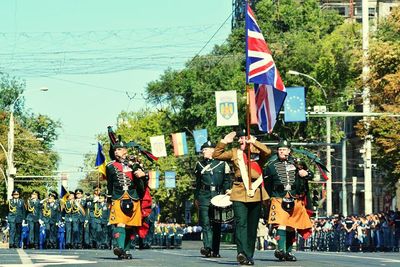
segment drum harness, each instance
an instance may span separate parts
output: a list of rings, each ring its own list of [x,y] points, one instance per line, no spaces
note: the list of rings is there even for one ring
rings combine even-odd
[[[202,167],[201,174],[203,174],[208,171],[211,174],[212,178],[212,183],[211,185],[207,185],[203,183],[201,187],[201,189],[205,190],[218,191],[218,192],[221,191],[216,189],[220,189],[220,186],[218,186],[214,185],[214,180],[213,171],[214,169],[222,164],[224,164],[226,163],[222,161],[218,163],[218,164],[211,168],[211,163],[210,163],[205,166],[204,166],[199,162],[198,162],[201,167]]]

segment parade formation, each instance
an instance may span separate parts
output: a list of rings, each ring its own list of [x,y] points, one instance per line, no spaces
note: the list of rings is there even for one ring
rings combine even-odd
[[[146,109],[151,116],[135,113],[138,118],[124,120],[125,112],[118,119],[118,128],[114,133],[112,126],[108,126],[107,133],[98,135],[98,151],[94,169],[90,168],[78,188],[65,187],[61,178],[61,191],[54,190],[60,185],[53,178],[58,176],[33,176],[17,175],[14,163],[14,103],[10,111],[9,144],[7,151],[0,142],[8,168],[5,176],[7,196],[4,200],[7,217],[1,220],[1,243],[8,243],[9,251],[16,251],[24,264],[31,264],[24,259],[25,250],[47,253],[52,250],[60,252],[65,251],[98,250],[111,255],[112,260],[128,264],[135,259],[135,249],[167,248],[180,249],[186,240],[196,241],[195,257],[202,262],[246,266],[264,264],[256,251],[271,250],[269,256],[279,265],[303,260],[305,254],[295,252],[398,252],[400,245],[400,210],[390,196],[382,203],[372,198],[372,173],[371,146],[372,134],[346,133],[347,120],[343,120],[343,128],[337,127],[335,134],[341,140],[342,166],[332,167],[331,117],[326,116],[326,143],[313,143],[316,138],[303,136],[322,134],[318,125],[310,131],[302,123],[293,134],[285,122],[277,123],[284,103],[291,102],[294,106],[285,106],[285,117],[301,112],[305,119],[288,119],[287,122],[305,122],[306,116],[305,87],[301,87],[302,100],[297,95],[289,100],[288,93],[254,13],[252,1],[243,1],[241,16],[245,32],[245,62],[241,58],[240,78],[245,78],[239,102],[236,90],[215,91],[216,115],[216,126],[203,121],[210,115],[203,107],[194,109],[188,114],[177,112],[191,102],[178,106],[179,102],[196,93],[189,80],[204,78],[193,71],[165,75],[161,84],[150,84],[149,89],[160,108],[155,114]],[[364,165],[355,160],[350,164],[364,166],[363,182],[352,176],[353,192],[348,192],[348,165],[346,141],[352,134],[357,143],[364,142],[362,149]],[[192,89],[176,96],[158,91],[188,78],[188,86],[179,86]],[[338,172],[341,167],[342,190],[332,197],[332,175]],[[377,154],[391,153],[397,147],[383,138],[375,141],[385,145]],[[362,121],[353,127],[368,131],[372,124],[364,111]],[[400,196],[400,180],[386,184],[382,182],[375,194],[383,195],[382,188],[396,185]],[[172,125],[171,132],[171,141],[164,139],[163,119]],[[289,31],[290,23],[280,19],[275,25],[283,32]],[[160,99],[166,95],[173,112],[164,109]],[[315,117],[327,112],[325,106],[316,106]],[[326,153],[326,165],[319,157],[320,149]],[[93,163],[92,155],[86,155],[85,166]],[[36,177],[46,178],[46,185],[35,187],[40,182]],[[223,242],[232,246],[230,255],[223,248]],[[100,141],[107,147],[108,155],[104,155]],[[183,253],[174,252],[169,255],[190,257]],[[391,169],[391,175],[399,173],[399,167]],[[185,124],[175,126],[178,116]],[[306,149],[307,145],[318,147],[312,152]],[[193,141],[187,142],[187,132],[193,136]],[[270,9],[266,0],[261,9]],[[335,203],[336,214],[331,210],[334,201],[342,203]],[[187,128],[192,119],[194,124],[192,129]],[[388,188],[386,192],[393,193],[396,189]],[[384,207],[384,212],[371,212]],[[342,88],[354,87],[352,82]],[[321,42],[321,47],[333,46]],[[168,158],[167,154],[172,152],[175,156]],[[150,146],[144,139],[150,137]],[[294,140],[307,140],[303,144]],[[31,183],[27,187],[19,182]],[[332,25],[340,24],[332,19]],[[262,18],[271,16],[266,12]],[[389,135],[399,137],[397,132]],[[126,92],[130,100],[135,99]]]

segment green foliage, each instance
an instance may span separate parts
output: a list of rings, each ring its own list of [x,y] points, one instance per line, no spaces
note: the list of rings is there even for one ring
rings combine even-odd
[[[61,125],[57,122],[44,115],[37,115],[27,112],[25,109],[22,95],[25,89],[25,82],[5,74],[1,74],[0,79],[0,142],[7,151],[9,123],[11,107],[14,103],[14,164],[17,169],[17,176],[51,176],[56,169],[59,159],[58,154],[51,150],[53,144],[57,137],[57,130]],[[16,179],[15,188],[21,189],[22,193],[22,197],[26,198],[30,197],[30,192],[34,189],[39,190],[43,198],[50,188],[58,191],[56,178],[36,178],[28,177]],[[0,205],[7,199],[6,193],[5,180],[3,176],[6,172],[7,167],[6,153],[1,148],[0,153],[0,174],[1,178],[0,183]]]
[[[400,110],[399,106],[400,100],[400,8],[394,8],[391,15],[378,25],[378,29],[370,46],[368,63],[370,67],[370,76],[368,82],[370,88],[371,102],[376,111],[400,114]],[[388,187],[395,191],[394,185],[400,177],[400,134],[400,123],[398,118],[392,117],[379,117],[370,122],[369,128],[362,122],[357,125],[358,135],[362,138],[371,133],[374,138],[374,150],[373,158],[389,186]]]

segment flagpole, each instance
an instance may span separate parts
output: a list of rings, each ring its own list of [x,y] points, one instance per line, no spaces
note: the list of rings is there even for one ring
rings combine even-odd
[[[247,96],[246,105],[246,122],[247,140],[250,140],[250,122],[251,118],[250,109],[250,85],[248,84],[246,84],[246,92]],[[249,143],[246,144],[247,148],[247,162],[248,174],[248,178],[249,190],[252,190],[252,186],[251,167],[251,157],[250,159],[251,153],[250,148],[251,144]]]

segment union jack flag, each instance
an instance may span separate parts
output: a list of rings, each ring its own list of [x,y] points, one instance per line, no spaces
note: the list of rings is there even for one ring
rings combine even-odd
[[[249,5],[247,5],[246,20],[246,82],[255,84],[257,114],[259,130],[271,133],[286,96],[286,89],[284,85],[274,62],[270,51],[267,44],[255,19],[254,14]]]

